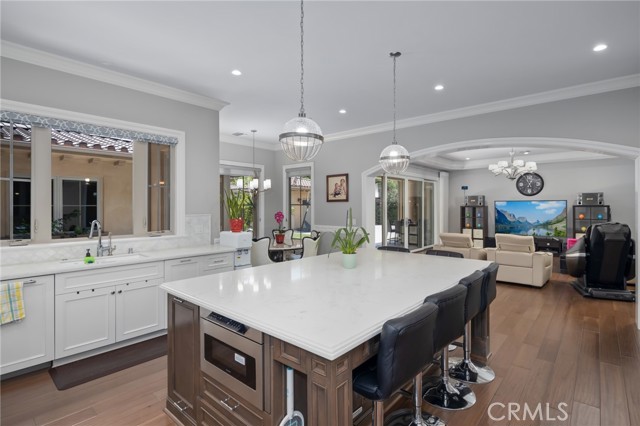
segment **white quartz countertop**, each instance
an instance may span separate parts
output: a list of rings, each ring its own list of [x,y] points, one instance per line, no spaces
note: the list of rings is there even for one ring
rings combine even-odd
[[[491,264],[486,261],[381,251],[370,248],[358,250],[357,268],[349,270],[342,267],[340,253],[319,256],[166,283],[161,286],[171,294],[245,324],[274,337],[290,343],[330,360],[335,359],[379,333],[385,321],[411,311],[421,305],[427,296],[456,285],[460,279]]]
[[[98,258],[96,263],[90,264],[84,264],[82,258],[57,261],[34,263],[28,263],[3,266],[0,269],[0,280],[7,280],[28,277],[56,274],[81,270],[106,268],[130,264],[152,262],[186,257],[235,252],[234,248],[217,245],[212,245],[172,249],[156,251],[142,252],[137,252],[132,255],[124,254],[125,255],[106,256]]]

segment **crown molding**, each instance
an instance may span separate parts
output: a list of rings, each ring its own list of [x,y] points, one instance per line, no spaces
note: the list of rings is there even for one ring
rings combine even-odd
[[[538,137],[513,137],[511,138],[493,138],[462,141],[426,148],[410,153],[412,160],[425,167],[432,167],[447,170],[466,170],[483,168],[496,161],[491,159],[472,161],[460,161],[444,158],[440,155],[472,148],[476,149],[520,146],[548,148],[556,148],[561,147],[567,150],[557,154],[544,154],[530,159],[542,164],[547,163],[557,163],[575,161],[585,161],[612,158],[622,158],[633,159],[640,158],[640,148],[589,140],[562,138]]]
[[[230,103],[221,100],[200,95],[118,72],[91,65],[60,56],[6,41],[1,42],[1,56],[23,62],[107,83],[193,105],[213,110],[219,111]]]
[[[235,136],[221,133],[220,136],[220,142],[234,145],[238,145],[247,147],[252,148],[252,140],[248,140],[244,137]],[[279,151],[281,148],[280,143],[276,144],[255,140],[255,147],[259,149],[267,150],[272,151]]]
[[[640,87],[640,73],[627,76],[553,90],[530,95],[497,101],[410,118],[396,121],[396,129],[413,127],[462,118],[552,102],[636,87]],[[384,132],[392,131],[394,122],[388,122],[375,125],[325,135],[325,141],[334,141]]]

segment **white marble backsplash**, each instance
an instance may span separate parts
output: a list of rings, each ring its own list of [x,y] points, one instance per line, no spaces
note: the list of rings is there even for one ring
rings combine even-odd
[[[113,255],[127,254],[130,249],[134,252],[147,252],[180,248],[201,246],[210,244],[211,226],[211,215],[205,214],[198,214],[194,215],[187,215],[185,219],[185,236],[179,236],[138,237],[132,238],[113,238],[112,243],[116,248]],[[92,255],[96,256],[97,238],[90,240],[85,237],[71,241],[67,240],[46,244],[33,244],[22,246],[8,246],[0,247],[0,266],[55,261],[65,259],[80,259],[84,257],[86,250],[90,249]]]

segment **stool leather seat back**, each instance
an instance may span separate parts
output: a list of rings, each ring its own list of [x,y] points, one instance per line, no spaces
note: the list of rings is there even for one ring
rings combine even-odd
[[[438,309],[433,303],[426,303],[415,310],[401,317],[389,320],[383,326],[380,338],[380,342],[377,356],[353,371],[353,389],[364,397],[373,400],[385,400],[410,380],[431,362],[434,351],[431,337],[436,323]]]
[[[492,302],[496,298],[497,294],[497,288],[496,284],[497,276],[499,265],[498,263],[493,263],[481,271],[485,274],[483,286],[483,298],[482,302],[481,311],[484,311]]]
[[[483,294],[485,274],[480,271],[477,271],[459,281],[459,285],[465,286],[467,290],[467,294],[465,304],[465,310],[464,314],[465,318],[465,323],[469,321],[482,311],[484,295]]]
[[[438,351],[464,334],[465,319],[463,314],[467,290],[465,286],[459,285],[455,285],[454,287],[429,296],[424,300],[438,306],[438,311],[436,324],[433,335],[433,342],[434,350]]]
[[[434,249],[429,249],[424,253],[427,255],[431,255],[448,257],[459,258],[464,258],[463,254],[461,253],[446,250]]]

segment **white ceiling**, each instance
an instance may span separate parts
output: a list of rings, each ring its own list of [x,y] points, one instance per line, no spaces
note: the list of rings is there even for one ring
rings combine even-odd
[[[305,107],[307,115],[318,122],[326,135],[388,123],[393,119],[391,50],[403,52],[397,63],[398,120],[412,118],[640,73],[640,3],[603,1],[534,2],[336,1],[306,1],[305,6]],[[198,1],[24,2],[3,0],[0,4],[2,41],[7,41],[231,103],[220,114],[221,139],[234,142],[233,132],[247,133],[239,138],[250,140],[250,129],[257,129],[256,140],[275,145],[283,123],[297,115],[299,108],[299,1]],[[459,165],[465,157],[485,161],[509,156],[507,148],[497,151],[449,153],[442,159]],[[532,149],[534,155],[562,157],[565,153],[557,149]],[[610,48],[595,54],[591,48],[602,41]],[[445,91],[434,92],[433,85],[445,84]],[[244,72],[239,78],[230,74],[234,68]],[[343,107],[348,114],[337,113]]]

